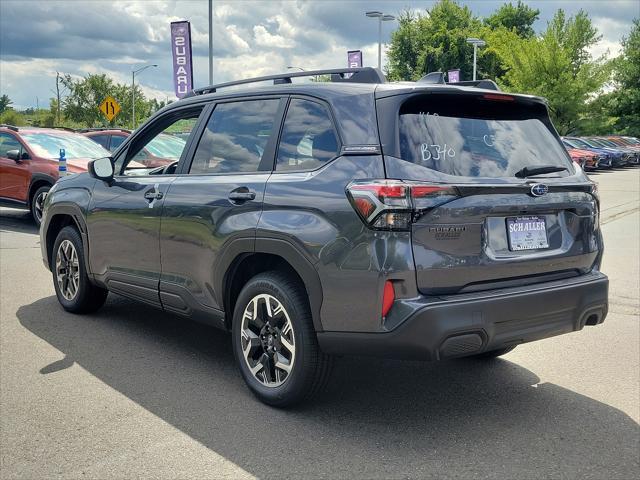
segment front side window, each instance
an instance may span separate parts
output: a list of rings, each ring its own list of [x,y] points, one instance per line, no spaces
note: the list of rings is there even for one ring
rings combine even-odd
[[[21,136],[36,155],[40,157],[55,159],[59,158],[61,149],[65,149],[65,157],[68,159],[94,159],[108,157],[111,153],[92,140],[80,134],[64,132],[56,133],[39,133],[26,133]]]
[[[278,152],[276,169],[280,171],[295,170],[312,170],[320,167],[337,155],[338,147],[338,142],[328,110],[322,105],[312,101],[301,99],[292,99],[288,109]]]
[[[158,125],[159,132],[146,138],[142,141],[135,140],[127,154],[127,160],[122,174],[130,176],[153,174],[167,174],[174,173],[177,165],[186,147],[188,138],[196,123],[201,112],[201,108],[186,112],[181,116],[166,121]],[[113,136],[112,142],[116,139],[125,138]]]
[[[399,114],[399,147],[401,159],[419,166],[448,175],[467,177],[512,177],[524,167],[549,166],[565,167],[567,171],[552,174],[558,176],[568,175],[572,170],[564,148],[551,131],[544,108],[518,104],[513,101],[494,101],[474,96],[465,97],[441,94],[412,98],[401,106]]]
[[[208,174],[254,172],[258,170],[270,137],[273,131],[280,100],[276,99],[266,99],[235,102],[217,105],[209,120],[196,149],[190,171],[191,174]]]

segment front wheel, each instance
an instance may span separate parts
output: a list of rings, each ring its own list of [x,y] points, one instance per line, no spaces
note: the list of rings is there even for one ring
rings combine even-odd
[[[89,313],[98,309],[105,303],[108,291],[91,283],[86,272],[82,240],[77,230],[72,226],[67,226],[60,231],[54,244],[51,262],[54,286],[59,302],[65,310],[74,313]]]
[[[307,298],[298,281],[280,272],[267,272],[256,276],[247,283],[238,297],[234,313],[232,333],[234,354],[241,373],[250,390],[263,402],[273,406],[285,407],[311,398],[325,385],[329,375],[331,358],[321,352],[317,342]]]

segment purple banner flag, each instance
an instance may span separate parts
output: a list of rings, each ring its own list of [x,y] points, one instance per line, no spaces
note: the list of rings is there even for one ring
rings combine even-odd
[[[187,21],[171,22],[171,40],[173,60],[173,67],[174,87],[175,93],[178,98],[182,98],[193,89],[192,54],[190,28],[190,22]]]
[[[455,83],[460,82],[460,69],[456,69],[452,70],[448,70],[448,82],[451,83]]]
[[[358,50],[354,51],[348,51],[348,68],[358,68],[363,66],[363,60],[362,51]]]

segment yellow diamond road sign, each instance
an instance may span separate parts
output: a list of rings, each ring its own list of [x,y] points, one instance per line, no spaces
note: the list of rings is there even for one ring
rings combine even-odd
[[[110,121],[120,112],[121,108],[117,101],[112,97],[108,95],[99,107],[100,111],[104,114],[106,118]]]

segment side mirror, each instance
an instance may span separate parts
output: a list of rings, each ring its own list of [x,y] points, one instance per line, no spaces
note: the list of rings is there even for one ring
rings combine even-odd
[[[22,158],[21,157],[20,152],[17,148],[12,150],[8,150],[6,153],[7,158],[8,158],[15,161],[16,162],[20,162]]]
[[[113,180],[114,170],[113,165],[109,157],[103,157],[89,162],[88,167],[88,171],[90,175],[94,178],[107,182],[111,183]]]

